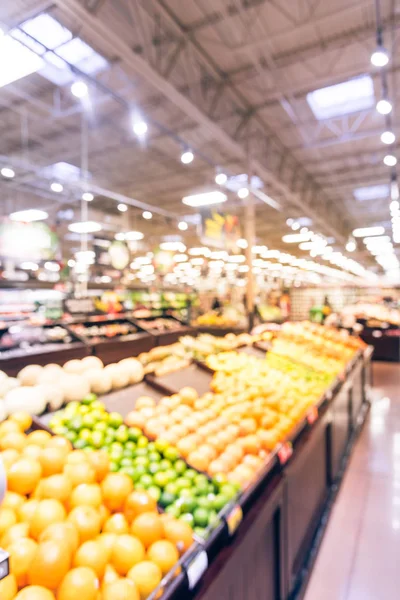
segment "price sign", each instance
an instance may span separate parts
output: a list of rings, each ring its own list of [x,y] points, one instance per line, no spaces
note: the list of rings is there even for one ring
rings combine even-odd
[[[307,420],[310,425],[314,424],[317,421],[318,417],[318,409],[316,406],[312,406],[314,407],[311,407],[307,414]]]
[[[283,443],[279,451],[278,452],[278,457],[281,465],[284,465],[289,459],[292,456],[293,452],[293,448],[292,443],[288,442],[284,442],[286,443]]]
[[[331,400],[333,395],[332,390],[328,390],[325,395],[325,396],[328,401]]]
[[[189,588],[191,591],[195,587],[208,567],[208,557],[206,551],[201,550],[195,556],[187,567],[186,572],[188,580]]]
[[[242,508],[237,504],[227,516],[226,519],[229,535],[233,536],[243,519],[243,513]]]
[[[4,551],[0,549],[0,581],[9,575],[9,555]]]
[[[341,373],[340,373],[338,378],[339,378],[340,381],[344,381],[346,377],[345,373],[343,372]]]

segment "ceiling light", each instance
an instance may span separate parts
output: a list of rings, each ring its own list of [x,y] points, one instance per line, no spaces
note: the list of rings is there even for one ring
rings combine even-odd
[[[39,267],[37,263],[31,262],[27,261],[29,262],[24,262],[20,264],[20,268],[24,270],[26,270],[37,271]]]
[[[53,271],[51,272],[56,272],[60,271],[60,266],[58,263],[47,261],[49,262],[45,262],[44,266],[46,270]]]
[[[353,253],[356,249],[357,248],[355,240],[352,238],[350,238],[347,243],[346,246],[346,250],[351,253],[352,251]]]
[[[284,235],[281,240],[285,243],[295,243],[306,242],[311,239],[309,238],[311,237],[309,232],[307,233],[292,234]]]
[[[71,86],[71,92],[76,98],[80,99],[84,98],[88,95],[89,91],[87,84],[83,81],[75,81]]]
[[[375,66],[381,68],[387,65],[389,61],[389,56],[387,50],[381,46],[378,46],[374,51],[371,56],[371,63]]]
[[[393,212],[398,211],[400,207],[400,205],[398,201],[397,200],[393,200],[390,204],[390,210]]]
[[[37,221],[44,220],[48,218],[48,213],[44,211],[37,209],[26,209],[28,210],[23,210],[11,213],[9,217],[12,221],[28,222],[32,222]]]
[[[118,203],[117,209],[121,212],[126,212],[128,210],[128,206],[126,204],[120,203],[119,205]]]
[[[390,154],[384,157],[383,161],[385,165],[391,167],[396,165],[397,163],[397,159],[394,155],[390,155]]]
[[[118,241],[124,241],[125,239],[125,234],[122,232],[118,232],[120,233],[115,234],[114,239]]]
[[[145,211],[142,213],[142,217],[147,220],[148,220],[152,219],[152,215],[153,216],[151,212],[149,211]]]
[[[161,243],[160,244],[160,249],[162,250],[169,251],[173,251],[181,253],[184,253],[186,250],[186,246],[181,242],[163,242]]]
[[[180,221],[178,224],[178,228],[182,231],[186,231],[188,228],[188,224],[184,221]]]
[[[338,84],[318,89],[307,94],[307,101],[316,118],[320,120],[351,113],[356,111],[368,109],[372,107],[374,103],[374,88],[371,76],[364,75]]]
[[[147,123],[141,120],[133,123],[133,130],[135,134],[139,137],[140,137],[144,136],[147,132],[148,131],[148,127]]]
[[[74,259],[69,259],[67,263],[67,265],[71,268],[73,268],[75,266],[76,262]]]
[[[380,114],[385,115],[389,114],[392,110],[392,105],[390,101],[386,99],[380,99],[376,105],[376,109]]]
[[[124,237],[125,240],[132,241],[138,241],[143,239],[144,238],[144,234],[142,232],[138,231],[127,231],[129,232],[125,232]]]
[[[378,236],[383,235],[385,231],[384,227],[380,226],[371,226],[373,227],[359,228],[355,229],[352,233],[354,237],[361,237],[363,238],[369,236]]]
[[[224,173],[218,173],[215,178],[215,182],[219,185],[223,185],[226,183],[228,178],[226,174]]]
[[[95,260],[95,252],[90,250],[86,250],[88,251],[79,251],[75,253],[76,261],[76,262],[81,264],[86,265],[94,264]]]
[[[378,184],[374,185],[357,188],[353,190],[353,196],[359,201],[367,201],[385,198],[389,196],[389,184]]]
[[[47,48],[54,49],[72,39],[72,33],[49,14],[45,13],[42,13],[37,16],[24,22],[21,26],[23,30]]]
[[[300,224],[297,222],[293,222],[291,226],[292,230],[294,230],[295,231],[300,229]]]
[[[3,167],[0,172],[1,172],[1,175],[5,178],[10,178],[8,179],[14,178],[15,174],[15,172],[12,168],[8,167]]]
[[[194,159],[194,154],[189,150],[184,152],[183,152],[180,159],[183,164],[190,164]]]
[[[239,198],[244,199],[248,197],[249,196],[249,192],[248,188],[243,187],[238,190],[237,194]]]
[[[79,222],[73,223],[68,226],[69,231],[76,233],[94,233],[102,230],[102,225],[94,221],[83,221]]]
[[[174,262],[179,263],[185,262],[188,260],[188,256],[185,254],[178,254],[174,256]]]
[[[383,132],[381,135],[381,139],[382,143],[389,145],[395,142],[396,138],[395,134],[391,131],[388,130],[388,131]]]
[[[52,182],[50,188],[51,190],[56,193],[61,193],[63,190],[64,189],[62,184],[57,182]]]
[[[246,239],[242,238],[238,240],[237,240],[236,244],[239,248],[244,249],[246,249],[248,247],[248,243]]]
[[[292,226],[294,222],[294,219],[293,218],[289,218],[286,220],[286,224],[289,226]]]
[[[216,190],[214,191],[188,196],[182,198],[182,203],[192,207],[196,207],[210,205],[225,202],[227,199],[227,195],[220,191]]]
[[[94,195],[92,193],[88,192],[84,192],[82,195],[82,200],[89,202],[93,201],[94,197]]]

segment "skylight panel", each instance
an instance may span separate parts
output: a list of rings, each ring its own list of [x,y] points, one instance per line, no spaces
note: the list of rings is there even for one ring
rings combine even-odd
[[[378,184],[380,185],[375,185],[357,188],[353,190],[353,194],[356,200],[361,201],[365,201],[377,199],[388,198],[389,196],[389,185],[385,184]]]
[[[36,17],[27,21],[21,25],[21,28],[39,42],[49,49],[54,49],[72,39],[72,33],[55,19],[45,12]]]
[[[10,36],[19,41],[25,46],[32,50],[39,55],[43,55],[45,52],[45,47],[18,28],[17,28],[10,31],[9,34]]]
[[[56,85],[62,86],[72,82],[75,78],[73,74],[68,66],[63,59],[59,57],[52,52],[47,52],[44,56],[46,63],[43,69],[39,70],[39,74],[49,80]]]
[[[15,39],[7,35],[0,39],[0,55],[8,57],[7,59],[0,62],[0,88],[10,83],[18,80],[26,76],[36,72],[44,65],[43,59],[34,52]]]
[[[76,66],[83,72],[89,75],[95,74],[106,69],[108,65],[107,61],[100,55],[96,52],[92,50],[92,55],[78,62]]]
[[[57,49],[57,54],[66,60],[69,64],[77,65],[81,61],[91,56],[93,52],[92,48],[82,40],[79,38],[75,38],[68,42]]]
[[[364,75],[341,83],[316,90],[307,94],[307,101],[316,118],[321,119],[344,115],[357,111],[372,108],[375,104],[373,84],[371,77],[367,75]]]

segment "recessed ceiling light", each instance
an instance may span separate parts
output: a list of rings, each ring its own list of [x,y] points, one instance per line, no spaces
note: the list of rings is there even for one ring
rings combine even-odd
[[[64,189],[62,184],[57,182],[53,182],[50,187],[53,192],[57,193],[61,193],[63,190]]]
[[[357,246],[356,247],[356,243],[354,239],[349,239],[346,245],[346,250],[351,253],[355,251]]]
[[[371,63],[375,66],[381,68],[387,65],[389,61],[389,55],[386,49],[381,46],[378,46],[374,51],[371,56]]]
[[[354,237],[364,237],[362,238],[369,236],[379,236],[383,234],[385,230],[384,227],[380,226],[371,226],[373,227],[359,228],[356,229],[352,232]]]
[[[84,192],[82,195],[82,200],[89,202],[93,201],[94,197],[94,195],[90,192]]]
[[[126,204],[120,203],[117,207],[120,212],[126,212],[128,210],[128,206]]]
[[[381,139],[382,143],[389,145],[395,142],[396,138],[395,134],[391,131],[388,130],[388,131],[383,132],[381,135]]]
[[[249,192],[248,188],[244,187],[238,190],[237,194],[239,198],[244,199],[248,197],[249,196]]]
[[[218,173],[215,178],[215,182],[219,185],[223,185],[226,183],[228,178],[226,174],[224,173]]]
[[[143,239],[144,238],[144,234],[142,232],[136,231],[128,231],[130,232],[125,232],[124,237],[125,235],[125,240],[132,241],[138,241]]]
[[[216,190],[215,191],[207,192],[193,195],[182,198],[182,203],[192,207],[196,207],[210,205],[224,202],[228,199],[226,195],[220,191]]]
[[[311,239],[311,234],[312,233],[308,232],[306,233],[292,234],[284,235],[281,240],[285,243],[295,243],[306,242]]]
[[[239,248],[244,249],[246,249],[248,247],[248,243],[246,239],[242,238],[238,240],[237,240],[236,244]]]
[[[152,219],[152,215],[153,216],[151,212],[149,211],[145,211],[142,213],[142,217],[147,220],[148,220]]]
[[[357,188],[353,190],[353,194],[356,199],[361,202],[362,201],[377,200],[375,199],[387,198],[389,195],[389,185],[385,184],[379,184]]]
[[[32,222],[37,221],[44,220],[48,218],[48,213],[44,211],[37,209],[28,209],[26,210],[18,211],[10,214],[9,218],[14,221],[27,222]]]
[[[84,98],[88,95],[89,91],[87,84],[83,81],[77,81],[71,84],[71,92],[76,98],[80,99]]]
[[[102,225],[94,221],[81,221],[83,222],[78,222],[70,224],[68,228],[71,232],[78,233],[94,233],[102,230]]]
[[[147,133],[148,129],[148,126],[146,122],[142,121],[137,121],[133,123],[133,130],[135,134],[139,137],[143,136]]]
[[[71,268],[73,268],[75,266],[76,262],[74,259],[69,259],[67,263],[67,265]]]
[[[49,261],[47,262],[45,262],[44,266],[46,270],[53,271],[51,272],[56,272],[60,271],[60,266],[58,263]]]
[[[389,114],[392,110],[392,104],[389,100],[385,99],[380,99],[376,105],[376,109],[380,114],[385,115]]]
[[[372,79],[367,74],[338,84],[318,89],[307,94],[307,101],[316,118],[319,120],[347,114],[357,111],[367,109],[372,107],[374,103],[374,88]]]
[[[180,221],[178,224],[178,228],[182,231],[186,231],[188,228],[188,224],[184,221]]]
[[[0,172],[1,172],[1,175],[5,178],[10,178],[8,179],[14,178],[15,174],[15,172],[12,168],[8,167],[3,167]]]
[[[181,158],[181,162],[184,164],[189,164],[194,161],[194,156],[193,152],[189,151],[186,151],[182,153]]]
[[[385,165],[391,167],[396,165],[397,163],[397,159],[394,155],[390,155],[390,154],[384,157],[383,161]]]

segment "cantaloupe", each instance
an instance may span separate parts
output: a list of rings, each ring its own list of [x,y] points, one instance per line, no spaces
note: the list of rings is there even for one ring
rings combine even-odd
[[[127,386],[130,380],[130,376],[129,372],[126,367],[120,365],[115,363],[106,366],[104,370],[106,373],[110,375],[112,382],[112,389],[120,389]]]
[[[72,374],[64,374],[60,379],[59,384],[64,396],[64,402],[79,401],[81,400],[90,393],[91,389],[88,381],[82,375]]]
[[[17,377],[21,383],[22,386],[33,386],[38,383],[38,379],[44,368],[39,365],[33,364],[25,367],[18,373]]]
[[[109,392],[112,388],[112,379],[111,374],[104,369],[93,368],[84,372],[83,376],[88,382],[90,386],[91,392],[98,394],[105,394]]]
[[[83,368],[84,371],[88,370],[97,369],[103,369],[104,365],[100,358],[99,358],[95,356],[88,356],[84,358],[81,361]]]
[[[77,359],[73,359],[71,360],[66,362],[63,366],[64,371],[65,373],[74,374],[81,374],[84,370],[84,366],[82,361]]]

